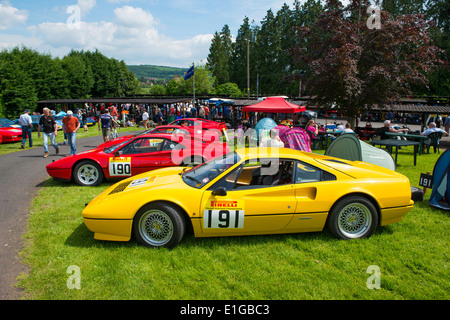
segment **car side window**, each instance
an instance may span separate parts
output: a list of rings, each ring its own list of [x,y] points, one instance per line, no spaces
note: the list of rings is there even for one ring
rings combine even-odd
[[[293,175],[294,161],[292,160],[266,159],[255,159],[247,161],[241,166],[220,180],[211,187],[212,190],[217,189],[219,187],[225,187],[226,191],[260,188],[273,187],[292,183]]]
[[[170,151],[174,149],[178,144],[179,143],[170,140],[166,140],[166,142],[162,148],[161,151]]]
[[[297,162],[295,176],[295,184],[302,183],[316,182],[323,181],[336,180],[335,176],[329,173],[308,164],[301,162]]]
[[[120,150],[122,155],[131,154],[135,154],[150,153],[160,151],[164,145],[165,139],[157,138],[159,139],[151,138],[139,138],[141,139],[136,139],[130,143],[125,146]]]

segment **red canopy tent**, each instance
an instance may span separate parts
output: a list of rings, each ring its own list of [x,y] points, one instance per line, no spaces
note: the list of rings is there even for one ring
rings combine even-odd
[[[258,103],[250,106],[245,106],[242,111],[245,112],[258,112],[279,113],[296,113],[305,111],[307,109],[303,106],[299,106],[291,103],[287,101],[281,97],[268,97],[263,101]]]

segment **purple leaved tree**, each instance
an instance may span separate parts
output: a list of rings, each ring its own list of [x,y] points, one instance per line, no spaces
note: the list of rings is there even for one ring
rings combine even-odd
[[[306,90],[313,96],[312,104],[322,106],[335,106],[354,123],[356,116],[376,106],[388,106],[393,102],[412,93],[411,89],[414,85],[427,86],[428,80],[427,75],[438,66],[446,63],[444,51],[435,46],[429,32],[433,24],[422,15],[405,15],[394,18],[387,12],[373,9],[367,0],[352,0],[346,8],[337,0],[328,0],[324,11],[312,26],[301,28],[299,34],[303,43],[292,50],[298,68],[307,71],[305,76]]]

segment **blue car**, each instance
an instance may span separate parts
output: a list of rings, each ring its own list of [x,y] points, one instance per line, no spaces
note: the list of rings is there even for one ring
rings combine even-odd
[[[0,118],[0,127],[3,128],[11,128],[9,127],[16,128],[21,128],[20,124],[18,124],[18,119],[16,124],[14,121],[13,121],[6,118]]]

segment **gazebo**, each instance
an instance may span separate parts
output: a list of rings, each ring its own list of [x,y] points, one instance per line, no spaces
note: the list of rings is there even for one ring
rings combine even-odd
[[[290,114],[302,112],[306,110],[305,106],[301,106],[291,103],[287,101],[282,97],[268,97],[264,100],[256,104],[244,107],[242,111],[245,112],[255,112],[278,113],[292,113]]]

